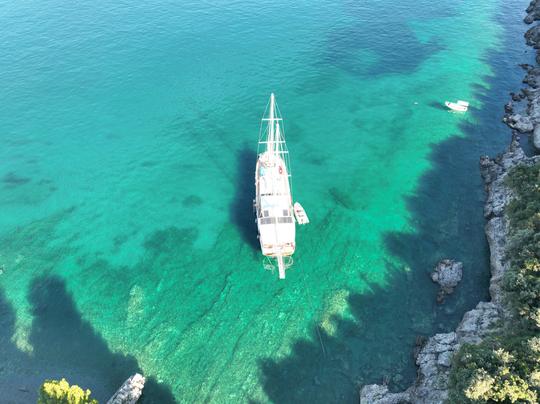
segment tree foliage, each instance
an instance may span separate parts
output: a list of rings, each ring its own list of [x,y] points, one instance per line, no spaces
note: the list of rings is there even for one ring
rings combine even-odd
[[[529,328],[539,330],[540,326],[540,162],[532,166],[517,166],[508,175],[507,182],[516,196],[506,209],[510,222],[510,238],[506,256],[510,261],[510,269],[505,277],[505,287],[512,307]]]
[[[42,385],[39,392],[38,404],[98,404],[97,400],[90,398],[91,392],[89,389],[84,390],[80,387],[76,385],[71,386],[63,377],[60,381],[56,380],[46,380]]]
[[[516,336],[502,335],[489,338],[478,345],[464,344],[455,356],[450,381],[450,392],[449,403],[489,403],[493,402],[502,403],[537,403],[540,390],[540,338],[533,336]]]

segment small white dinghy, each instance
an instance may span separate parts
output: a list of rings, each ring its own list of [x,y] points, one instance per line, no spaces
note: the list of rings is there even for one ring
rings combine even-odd
[[[450,109],[456,111],[462,112],[466,112],[468,110],[469,104],[468,102],[460,100],[459,99],[456,103],[445,101],[445,105]]]
[[[297,221],[299,225],[307,224],[309,223],[309,219],[304,209],[300,203],[299,202],[295,202],[293,207],[295,216]]]

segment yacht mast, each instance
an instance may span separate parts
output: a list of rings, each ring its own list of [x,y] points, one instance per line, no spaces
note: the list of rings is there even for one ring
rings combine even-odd
[[[279,151],[279,145],[278,143],[280,139],[279,126],[276,129],[275,122],[275,98],[274,93],[271,93],[270,102],[269,126],[268,149],[270,152],[274,161],[277,161],[276,157]],[[277,256],[278,270],[280,279],[285,279],[285,267],[281,251],[278,251]],[[276,234],[276,239],[280,239],[279,238],[278,230],[276,225],[274,225],[275,230]]]
[[[274,123],[275,113],[274,115],[275,107],[275,100],[274,93],[271,93],[270,101],[269,122],[269,128],[268,143],[267,147],[269,152],[270,151],[273,155],[275,152],[275,142]]]

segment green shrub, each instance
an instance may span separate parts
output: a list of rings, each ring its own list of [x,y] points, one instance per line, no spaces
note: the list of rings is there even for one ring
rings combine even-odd
[[[511,336],[505,335],[488,338],[478,345],[464,344],[454,358],[450,382],[449,403],[488,403],[492,402],[505,403],[537,403],[540,390],[540,338],[531,336]]]
[[[90,398],[91,391],[87,389],[85,390],[76,385],[71,386],[63,377],[60,381],[54,380],[46,380],[42,385],[39,392],[38,404],[98,404],[97,400]]]
[[[525,322],[527,326],[533,329],[540,329],[540,163],[532,166],[519,166],[514,168],[507,177],[507,183],[514,192],[515,197],[507,207],[506,212],[510,221],[509,245],[507,251],[507,257],[510,262],[510,269],[506,275],[504,284],[511,306]]]

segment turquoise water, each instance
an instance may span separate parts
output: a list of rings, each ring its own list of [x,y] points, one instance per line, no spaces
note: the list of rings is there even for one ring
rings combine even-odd
[[[31,401],[42,379],[64,377],[91,390],[104,401],[126,377],[138,369],[150,378],[144,402],[356,402],[358,385],[389,379],[392,388],[402,388],[415,377],[411,352],[417,336],[451,329],[465,311],[487,296],[488,264],[482,214],[483,194],[477,168],[478,155],[501,150],[509,135],[499,122],[507,91],[516,90],[521,74],[514,64],[525,60],[520,21],[526,2],[460,1],[444,4],[429,1],[325,2],[172,2],[160,0],[138,4],[106,0],[83,4],[54,1],[45,3],[21,2],[0,4],[0,80],[2,84],[0,99],[0,283],[1,341],[0,396],[16,402]],[[298,228],[296,260],[285,281],[263,269],[251,207],[256,145],[260,118],[272,90],[280,105],[291,155],[294,198],[301,201],[311,219],[310,226]],[[435,305],[436,288],[427,275],[438,259],[453,257],[465,263],[464,281],[443,306]],[[467,99],[473,104],[469,114],[451,114],[440,107],[445,99]]]

